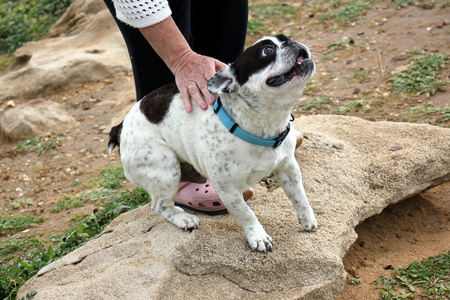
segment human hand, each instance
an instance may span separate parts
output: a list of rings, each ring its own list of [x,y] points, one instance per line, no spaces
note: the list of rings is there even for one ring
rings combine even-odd
[[[192,111],[192,103],[191,98],[203,110],[207,109],[208,105],[207,102],[212,105],[214,102],[214,96],[210,94],[207,88],[207,82],[216,72],[226,67],[227,65],[213,58],[197,54],[196,52],[191,51],[186,53],[180,58],[177,61],[176,65],[172,70],[175,76],[175,82],[180,92],[183,103],[188,113]]]

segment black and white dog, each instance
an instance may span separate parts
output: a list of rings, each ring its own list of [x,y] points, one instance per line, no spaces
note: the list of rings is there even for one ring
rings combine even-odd
[[[263,38],[247,49],[236,61],[214,75],[208,82],[208,91],[218,96],[215,105],[203,111],[195,107],[189,115],[185,110],[179,94],[175,85],[165,86],[147,95],[133,107],[120,125],[113,127],[110,133],[109,148],[111,152],[120,143],[120,155],[126,176],[133,184],[144,188],[151,196],[151,209],[180,228],[198,228],[199,219],[174,205],[173,198],[177,193],[180,181],[204,182],[206,178],[210,179],[225,206],[243,227],[252,250],[264,251],[272,249],[272,240],[242,197],[242,192],[265,176],[273,172],[295,208],[301,226],[306,230],[314,230],[318,225],[304,190],[300,170],[294,155],[296,140],[295,134],[289,132],[291,111],[306,84],[314,74],[315,66],[308,48],[283,35]]]

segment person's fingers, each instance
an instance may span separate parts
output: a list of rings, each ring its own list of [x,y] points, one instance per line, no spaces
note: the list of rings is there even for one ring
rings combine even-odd
[[[188,91],[190,96],[199,107],[204,110],[207,109],[208,106],[204,99],[203,94],[204,96],[202,89],[201,91],[197,84],[193,84],[189,86],[188,87]]]
[[[180,62],[180,66],[175,73],[176,83],[180,91],[181,97],[187,112],[191,112],[192,108],[193,102],[205,111],[208,107],[208,103],[213,105],[215,98],[208,90],[207,85],[209,79],[218,71],[227,65],[213,58],[199,55],[188,57],[185,62]]]
[[[189,94],[188,88],[186,87],[184,87],[180,89],[180,93],[186,112],[190,113],[192,110],[191,98]]]
[[[215,99],[214,100],[214,96],[208,91],[207,85],[208,81],[207,81],[212,75],[206,79],[207,76],[205,76],[205,80],[198,84],[197,85],[203,97],[209,104],[213,104]]]

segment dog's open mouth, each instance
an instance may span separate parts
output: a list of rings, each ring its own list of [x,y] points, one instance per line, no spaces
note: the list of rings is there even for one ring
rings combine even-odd
[[[267,85],[274,87],[278,87],[287,83],[291,81],[295,76],[304,74],[309,72],[309,68],[308,66],[311,61],[308,56],[308,54],[305,50],[301,49],[299,52],[297,59],[292,68],[286,73],[267,79]]]

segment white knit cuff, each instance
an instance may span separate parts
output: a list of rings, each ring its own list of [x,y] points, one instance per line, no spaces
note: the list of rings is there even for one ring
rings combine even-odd
[[[113,0],[116,11],[116,17],[123,22],[133,27],[137,28],[141,28],[150,26],[160,22],[164,20],[169,17],[172,13],[167,0]]]

